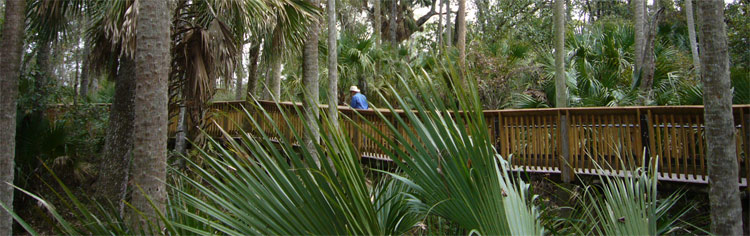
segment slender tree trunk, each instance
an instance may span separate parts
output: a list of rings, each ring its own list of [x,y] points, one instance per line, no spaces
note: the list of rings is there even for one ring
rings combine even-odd
[[[328,86],[328,103],[329,107],[328,114],[330,120],[334,127],[339,128],[338,117],[338,79],[337,46],[337,39],[338,35],[336,25],[336,0],[327,0],[328,44],[328,79],[329,77]],[[379,44],[380,38],[380,0],[375,0],[375,24],[374,24],[376,35],[375,41]]]
[[[645,47],[646,38],[644,30],[645,30],[645,13],[644,0],[632,0],[631,2],[634,14],[634,30],[635,34],[634,45],[634,64],[635,66],[633,74],[634,80],[641,78],[641,71],[643,64],[644,53]]]
[[[313,160],[318,168],[322,167],[315,147],[319,142],[320,136],[318,127],[319,105],[319,79],[318,46],[320,26],[318,22],[314,22],[309,26],[308,37],[305,41],[303,52],[303,82],[305,91],[304,98],[305,102],[303,103],[304,111],[304,116],[307,124],[309,125],[310,131],[307,135],[304,135],[304,144],[310,153]],[[318,6],[320,0],[307,0],[311,5]]]
[[[242,71],[243,69],[240,59],[240,65],[235,68],[235,100],[240,100],[242,99],[243,89],[243,85],[242,81],[244,76]]]
[[[697,39],[696,37],[695,26],[693,8],[692,0],[685,0],[685,8],[688,30],[690,44],[692,56],[695,74],[700,74],[700,58],[698,50]]]
[[[486,23],[487,25],[486,19],[486,15],[485,11],[489,9],[488,8],[489,3],[485,0],[475,0],[476,1],[475,3],[477,7],[477,19],[482,33],[486,32]]]
[[[439,50],[442,50],[443,44],[443,10],[444,4],[442,3],[446,0],[441,0],[439,9],[438,20],[438,26],[436,36],[437,36],[438,46]]]
[[[119,69],[115,78],[115,87],[114,100],[110,110],[109,120],[103,153],[103,157],[99,162],[98,166],[99,172],[98,178],[94,185],[95,192],[97,198],[105,200],[119,206],[121,216],[125,206],[123,201],[128,188],[127,184],[129,176],[129,169],[132,153],[134,121],[135,83],[135,61],[127,56],[122,56],[119,65]]]
[[[446,0],[446,26],[445,24],[446,35],[444,41],[445,41],[447,46],[450,47],[453,45],[453,39],[452,35],[453,27],[451,21],[451,2],[450,0]]]
[[[131,202],[134,208],[142,212],[148,217],[156,217],[154,210],[164,212],[166,200],[166,173],[168,110],[168,78],[170,38],[170,11],[166,1],[140,1],[138,6],[139,18],[136,25],[136,78],[135,110],[133,156],[133,183],[143,191],[133,191],[133,197]],[[142,220],[135,220],[135,212],[131,212],[131,223],[136,224],[134,228],[140,228],[143,222]],[[152,209],[147,196],[153,201],[156,209]]]
[[[465,20],[466,8],[465,4],[466,0],[458,0],[458,9],[457,20],[456,25],[457,23],[457,46],[459,53],[459,68],[461,69],[462,75],[465,71],[466,61],[465,47],[466,41],[466,22]]]
[[[12,209],[14,188],[9,183],[14,183],[14,164],[16,125],[16,110],[18,90],[18,83],[20,75],[20,66],[22,55],[23,44],[26,0],[7,0],[5,3],[5,11],[0,42],[0,73],[0,133],[4,134],[0,141],[0,201],[6,206]],[[0,210],[0,234],[5,235],[13,235],[12,227],[13,220],[10,214],[4,210]]]
[[[257,86],[258,70],[258,61],[260,53],[260,43],[257,43],[250,48],[248,56],[248,82],[246,88],[247,93],[246,100],[250,101],[255,95],[255,91]]]
[[[565,50],[564,46],[565,26],[565,0],[555,0],[554,16],[555,54],[555,105],[559,108],[564,108],[568,105],[565,70]],[[572,175],[570,168],[567,168],[569,155],[568,150],[568,139],[566,138],[568,133],[567,117],[562,114],[560,122],[560,138],[557,140],[561,140],[560,163],[561,177],[564,183],[570,183]]]
[[[89,60],[90,48],[90,44],[86,42],[84,42],[84,51],[82,61],[81,77],[80,92],[80,96],[85,99],[88,95],[90,81],[89,80],[89,66],[90,62]]]
[[[186,107],[181,103],[179,107],[178,122],[175,137],[175,152],[182,154],[186,154],[186,126],[185,128],[186,120]],[[180,168],[184,168],[184,160],[179,158],[179,164]]]
[[[374,5],[374,23],[373,25],[375,37],[375,41],[377,45],[381,45],[380,44],[382,40],[381,37],[382,33],[381,31],[382,27],[382,23],[381,0],[375,0],[373,1]],[[331,27],[331,23],[330,22],[329,25],[329,31],[331,28],[335,28],[335,23],[333,27]],[[329,0],[329,6],[334,6],[335,3],[331,4]],[[329,22],[331,18],[331,16],[330,15],[329,18]],[[335,16],[332,17],[335,19]]]
[[[724,17],[724,0],[706,0],[697,2],[702,16],[701,36],[703,48],[701,55],[703,64],[702,72],[705,108],[704,113],[707,147],[707,155],[710,190],[709,195],[711,211],[711,232],[717,235],[742,235],[742,208],[740,200],[737,156],[736,149],[734,120],[732,112],[732,95],[728,92],[731,88],[728,50]]]
[[[48,89],[49,83],[53,75],[53,69],[50,63],[51,58],[50,58],[52,43],[48,40],[42,39],[38,41],[38,45],[39,49],[37,53],[37,64],[39,68],[42,73],[36,76],[34,86],[36,95],[34,101],[34,111],[40,113],[44,111],[47,98],[48,98]]]
[[[641,100],[641,104],[644,105],[653,98],[653,86],[655,67],[655,54],[654,50],[656,39],[657,30],[659,22],[660,16],[662,12],[658,5],[658,1],[654,1],[654,13],[650,22],[648,25],[648,29],[643,58],[641,69],[641,79],[640,88],[642,95]]]
[[[273,35],[273,40],[271,43],[271,50],[274,55],[270,55],[270,66],[271,73],[270,80],[266,82],[268,89],[265,94],[266,94],[265,99],[270,100],[274,100],[278,101],[280,98],[281,68],[283,59],[282,53],[283,55],[284,47],[283,34],[282,30],[280,26],[276,26]]]
[[[398,4],[398,0],[391,0],[389,22],[389,26],[391,46],[395,48],[398,44],[397,39],[397,19],[396,19],[398,14],[397,11]]]

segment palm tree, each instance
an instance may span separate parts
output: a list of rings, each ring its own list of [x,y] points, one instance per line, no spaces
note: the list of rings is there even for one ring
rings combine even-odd
[[[566,82],[567,80],[565,72],[565,50],[564,46],[565,24],[565,0],[556,0],[555,3],[554,13],[555,53],[555,100],[556,107],[562,108],[567,107],[568,102]],[[567,149],[568,147],[567,138],[562,138],[560,156],[561,162],[567,162],[569,153]],[[568,132],[567,117],[563,115],[560,121],[560,137],[567,137]],[[569,168],[561,168],[561,175],[564,182],[570,182],[572,175]]]
[[[327,93],[329,109],[328,112],[329,118],[332,125],[337,128],[339,127],[338,116],[338,49],[337,45],[338,33],[336,26],[336,0],[327,0],[327,11],[328,33],[328,88]],[[381,25],[380,18],[380,0],[375,0],[375,40],[379,42]]]
[[[246,86],[246,100],[251,101],[255,95],[258,79],[258,62],[260,54],[261,45],[260,41],[256,43],[252,43],[248,55],[248,68],[247,70],[248,82]]]
[[[319,115],[319,79],[318,46],[320,26],[318,21],[316,20],[311,22],[306,40],[304,44],[303,59],[303,81],[305,93],[304,94],[305,100],[304,105],[305,115],[305,121],[311,126],[310,131],[305,137],[303,141],[306,148],[313,154],[312,159],[319,169],[321,165],[318,155],[313,152],[320,139],[320,129],[315,125]],[[319,0],[307,0],[312,6],[319,7]]]
[[[134,112],[135,112],[134,131],[133,154],[133,184],[139,188],[133,192],[131,203],[134,208],[148,216],[155,217],[156,215],[151,208],[152,202],[158,212],[165,212],[165,205],[167,198],[166,186],[168,107],[168,70],[170,59],[169,49],[170,41],[170,12],[165,1],[140,1],[137,6],[138,12],[136,27],[135,74],[136,92]],[[145,222],[133,220],[139,218],[137,211],[130,211],[129,216],[134,229],[142,228]]]
[[[4,19],[0,41],[0,51],[3,55],[0,58],[0,133],[3,133],[4,137],[0,142],[0,183],[0,203],[7,205],[13,207],[13,194],[14,190],[10,183],[13,183],[14,177],[14,168],[16,121],[16,108],[18,89],[18,83],[20,75],[20,68],[23,45],[26,2],[25,0],[11,0],[6,1]],[[12,227],[13,221],[9,212],[5,211],[0,211],[0,232],[5,232],[2,234],[12,234]]]
[[[711,211],[711,232],[717,235],[742,235],[742,210],[739,191],[734,120],[732,112],[732,96],[726,93],[731,89],[726,27],[724,21],[724,2],[719,0],[712,1],[698,1],[701,16],[701,37],[703,48],[701,55],[702,68],[704,111],[707,148],[706,152],[708,163],[708,173],[710,181],[710,188],[709,195]]]

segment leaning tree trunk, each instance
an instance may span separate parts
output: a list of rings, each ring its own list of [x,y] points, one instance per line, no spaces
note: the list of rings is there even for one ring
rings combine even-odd
[[[260,43],[257,43],[250,48],[248,56],[248,71],[247,69],[248,77],[248,82],[246,86],[246,100],[251,101],[255,96],[255,92],[257,85],[257,79],[258,61],[260,53]]]
[[[305,91],[303,107],[304,109],[304,118],[309,126],[310,132],[303,136],[303,143],[310,153],[313,160],[318,168],[322,167],[315,147],[318,145],[320,137],[318,126],[318,121],[319,109],[318,105],[319,101],[319,81],[318,44],[320,27],[318,21],[313,21],[309,28],[308,35],[304,43],[303,56],[303,82]],[[307,0],[311,5],[318,6],[320,0]]]
[[[336,0],[327,0],[327,7],[328,39],[328,79],[329,77],[328,86],[328,102],[329,108],[328,115],[333,127],[339,128],[338,119],[338,86],[337,39],[338,35],[336,25]],[[380,31],[380,0],[375,0],[375,24],[374,24],[376,35],[376,41],[379,45]]]
[[[164,212],[167,195],[166,192],[167,142],[168,114],[168,83],[170,36],[170,14],[166,1],[140,1],[138,8],[138,20],[136,24],[136,79],[135,111],[133,157],[133,184],[139,187],[143,191],[133,191],[132,206],[150,218],[156,216],[155,210]],[[131,211],[130,222],[137,229],[142,227],[143,220],[137,220],[136,211]],[[152,200],[156,208],[152,209],[147,196]]]
[[[631,2],[633,10],[634,24],[634,34],[635,32],[634,41],[634,65],[633,78],[637,79],[641,78],[641,69],[643,65],[644,46],[646,41],[645,34],[645,9],[644,0],[632,0]]]
[[[692,0],[685,0],[685,7],[689,38],[692,56],[695,74],[700,74],[700,64],[701,66],[700,59],[698,49],[695,27]]]
[[[654,14],[648,26],[647,38],[645,45],[641,69],[641,77],[640,88],[642,96],[641,99],[641,104],[644,105],[653,98],[653,85],[655,69],[655,54],[654,50],[658,25],[662,10],[658,8],[658,1],[654,1]]]
[[[459,67],[461,71],[462,77],[465,72],[466,54],[465,56],[466,33],[466,25],[465,16],[466,12],[465,1],[467,0],[458,0],[458,5],[459,3],[458,9],[457,20],[456,25],[457,23],[457,46],[459,53]]]
[[[266,81],[267,91],[265,91],[265,99],[270,100],[274,100],[278,101],[280,98],[281,68],[282,63],[283,59],[284,46],[283,31],[280,26],[277,25],[274,30],[273,34],[273,38],[271,44],[271,49],[272,55],[269,55],[271,67],[271,74],[270,79]]]
[[[122,56],[119,65],[119,69],[115,78],[115,87],[114,100],[110,109],[109,120],[105,138],[105,144],[102,157],[98,164],[99,172],[97,180],[94,184],[96,198],[111,202],[119,207],[120,214],[122,215],[125,207],[123,200],[127,191],[131,156],[132,156],[134,122],[135,82],[135,64],[134,60],[128,56]]]
[[[7,0],[5,4],[5,18],[2,27],[2,32],[0,40],[0,71],[0,132],[4,136],[0,141],[0,202],[12,209],[14,188],[9,184],[14,183],[14,165],[16,122],[16,111],[18,88],[18,83],[20,75],[20,66],[22,54],[24,31],[25,10],[26,0]],[[7,235],[13,235],[12,227],[13,221],[11,215],[6,210],[0,210],[0,234]]]
[[[742,235],[742,206],[740,200],[737,156],[736,155],[735,129],[732,111],[732,95],[728,92],[731,88],[728,50],[724,17],[724,0],[705,0],[698,3],[702,17],[701,36],[703,48],[701,55],[703,85],[705,109],[704,113],[707,147],[706,152],[708,163],[708,171],[710,188],[709,193],[710,204],[711,232],[717,235]]]

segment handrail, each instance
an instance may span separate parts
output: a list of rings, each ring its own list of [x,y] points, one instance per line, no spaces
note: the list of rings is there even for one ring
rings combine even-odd
[[[707,183],[707,165],[705,153],[706,147],[703,114],[703,106],[638,106],[633,107],[592,107],[489,110],[484,111],[491,138],[499,154],[505,157],[511,157],[511,163],[515,168],[535,172],[560,173],[563,168],[570,168],[573,172],[581,174],[598,174],[596,163],[613,173],[643,164],[642,155],[657,157],[659,178],[663,180],[700,183]],[[741,185],[746,186],[750,175],[750,140],[750,105],[733,105],[737,152]],[[225,115],[210,118],[229,133],[237,136],[240,129],[231,121],[247,125],[244,112],[237,109],[241,105],[249,105],[244,101],[218,101],[208,105],[208,111],[222,111]],[[385,160],[391,160],[380,149],[378,144],[387,142],[380,137],[370,140],[359,134],[351,122],[340,122],[350,132],[355,146],[364,157]],[[388,136],[391,132],[374,109],[356,111]],[[562,161],[559,127],[567,127],[568,154],[567,161]],[[273,101],[258,101],[260,105],[265,108],[273,120],[280,121],[282,117]],[[266,120],[253,112],[254,119],[261,121],[261,128],[269,135],[276,135]],[[339,106],[340,113],[358,122],[360,118],[354,114],[354,109],[346,106]],[[394,114],[385,108],[377,110],[393,123],[395,115],[402,115],[404,110],[396,110]],[[295,130],[302,130],[303,117],[288,116]],[[210,125],[206,131],[209,135],[220,136],[219,128]],[[287,127],[280,127],[282,135],[291,140],[293,135]],[[301,103],[280,102],[279,106],[287,110]],[[170,121],[169,133],[171,138],[176,130],[176,118]],[[566,124],[560,124],[561,116],[567,116]],[[400,132],[404,132],[406,127],[398,127]],[[321,109],[327,109],[327,105],[321,105]]]

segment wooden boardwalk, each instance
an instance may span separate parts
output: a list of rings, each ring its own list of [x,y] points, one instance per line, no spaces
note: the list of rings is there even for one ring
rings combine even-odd
[[[601,174],[595,165],[599,164],[606,170],[606,174],[624,174],[621,170],[627,170],[634,166],[642,166],[644,152],[649,156],[657,157],[659,164],[659,179],[667,181],[707,183],[707,169],[703,106],[650,106],[646,107],[519,109],[483,111],[498,153],[505,157],[509,157],[514,168],[531,172],[560,173],[561,163],[560,157],[561,138],[568,139],[569,165],[578,174]],[[750,177],[750,162],[747,158],[750,151],[750,105],[734,105],[733,109],[735,120],[735,136],[740,172],[740,184],[745,187]],[[239,130],[232,120],[241,124],[247,120],[244,113],[237,109],[246,104],[242,101],[214,102],[209,107],[209,111],[215,114],[212,119],[231,135],[238,135]],[[378,144],[386,142],[379,137],[375,139],[358,138],[352,140],[363,157],[389,161],[389,157],[380,151]],[[374,110],[359,110],[360,114],[388,136],[391,132]],[[282,121],[281,114],[274,103],[265,101],[260,104],[269,112],[273,120]],[[567,117],[568,136],[560,138],[560,119],[563,115]],[[402,111],[379,110],[388,120],[395,121],[394,116],[403,115]],[[340,106],[341,115],[353,117],[355,122],[360,122],[351,108]],[[253,114],[268,135],[275,134],[258,114]],[[302,117],[289,115],[296,130],[302,129]],[[206,132],[214,137],[221,133],[216,126],[209,126]],[[286,102],[279,105],[292,113],[296,104]],[[350,122],[341,122],[347,131],[356,132],[354,125]],[[169,126],[170,138],[174,135],[177,123],[173,120]],[[289,129],[281,128],[282,135],[288,138],[294,137]],[[402,133],[407,127],[397,127]],[[351,137],[364,137],[353,133]]]

